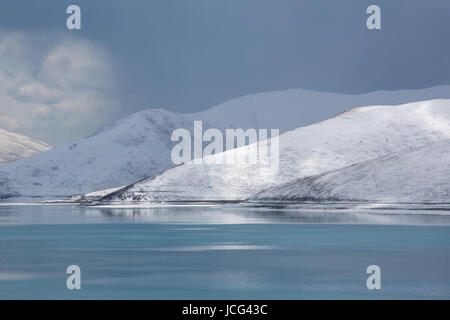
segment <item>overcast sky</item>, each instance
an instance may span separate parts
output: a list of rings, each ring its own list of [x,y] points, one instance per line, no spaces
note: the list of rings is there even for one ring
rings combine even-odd
[[[52,144],[59,144],[90,134],[92,130],[132,112],[152,107],[157,107],[183,112],[203,110],[227,100],[251,93],[293,88],[304,88],[323,91],[357,93],[386,89],[422,88],[450,83],[450,1],[446,0],[159,0],[39,0],[4,0],[0,4],[0,127],[32,135]],[[66,30],[66,7],[71,4],[80,5],[82,12],[82,31]],[[371,4],[380,5],[382,12],[382,31],[369,31],[366,27],[366,8]]]

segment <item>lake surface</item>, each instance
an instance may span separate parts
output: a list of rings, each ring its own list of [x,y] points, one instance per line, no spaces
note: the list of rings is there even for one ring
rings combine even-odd
[[[337,210],[242,208],[238,206],[173,206],[153,208],[114,208],[80,207],[72,205],[27,205],[0,203],[0,299],[260,299],[345,299],[358,298],[369,299],[389,298],[411,299],[450,299],[450,215],[445,212],[414,211],[412,215],[406,211],[396,212],[367,209],[361,210]],[[81,268],[82,290],[67,290],[65,269],[70,265],[77,265]],[[381,269],[381,290],[368,290],[366,286],[366,267],[377,264]]]

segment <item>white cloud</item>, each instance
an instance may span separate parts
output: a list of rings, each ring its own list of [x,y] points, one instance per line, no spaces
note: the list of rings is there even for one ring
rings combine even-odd
[[[42,36],[30,35],[19,33],[0,33],[0,127],[24,133],[43,140],[52,144],[67,142],[87,135],[96,130],[114,117],[118,109],[118,103],[114,97],[115,81],[116,77],[112,65],[111,58],[108,53],[91,42],[86,40],[55,35],[52,41],[43,41]]]
[[[54,86],[65,88],[72,88],[73,86],[98,89],[105,88],[110,84],[110,80],[112,75],[112,71],[108,55],[100,49],[93,46],[89,43],[85,41],[77,41],[77,42],[65,40],[57,46],[44,58],[41,69],[39,74],[39,78]]]

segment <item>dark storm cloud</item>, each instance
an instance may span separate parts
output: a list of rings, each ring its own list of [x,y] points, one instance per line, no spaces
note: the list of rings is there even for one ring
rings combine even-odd
[[[291,88],[303,88],[337,92],[358,93],[382,89],[419,88],[450,83],[450,2],[441,0],[370,0],[189,0],[126,0],[79,0],[65,1],[57,0],[23,1],[2,1],[0,5],[0,29],[36,33],[49,32],[73,33],[106,49],[113,58],[115,70],[119,77],[120,87],[119,94],[124,114],[150,107],[161,107],[184,112],[200,110],[237,96],[257,92]],[[82,31],[69,31],[65,29],[65,8],[70,4],[78,4],[82,10]],[[366,27],[366,8],[371,4],[380,5],[382,12],[382,31],[369,31]]]

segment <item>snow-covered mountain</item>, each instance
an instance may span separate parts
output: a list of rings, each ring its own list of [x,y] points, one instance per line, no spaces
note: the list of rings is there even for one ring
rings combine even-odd
[[[28,157],[35,153],[46,151],[52,147],[41,141],[33,139],[24,135],[14,133],[0,128],[0,164],[10,162],[19,159]]]
[[[6,164],[0,167],[0,194],[13,194],[25,197],[46,196],[69,196],[126,184],[132,181],[136,181],[169,166],[170,152],[171,148],[170,133],[176,128],[192,125],[180,116],[164,110],[153,109],[137,113],[121,120],[109,127],[105,128],[86,138],[69,145],[61,146],[35,156]]]
[[[357,108],[341,114],[331,119],[284,133],[279,138],[279,172],[263,171],[260,164],[237,164],[233,165],[197,164],[189,163],[169,169],[161,173],[117,191],[105,197],[104,201],[147,201],[151,202],[168,201],[189,201],[244,200],[267,188],[284,184],[300,178],[312,176],[402,151],[413,150],[450,138],[450,100],[443,99],[419,102],[395,106],[376,106]],[[212,158],[227,156],[236,156],[256,151],[257,146],[255,144],[212,156]]]
[[[294,201],[364,201],[380,201],[386,203],[450,203],[450,140],[446,140],[412,151],[402,152],[361,163],[330,172],[297,180],[286,184],[263,191],[252,198],[253,201]]]
[[[177,128],[185,128],[192,131],[193,120],[203,120],[204,128],[211,127],[222,129],[231,127],[238,128],[278,128],[282,132],[319,121],[327,117],[331,112],[336,114],[357,106],[376,104],[394,104],[436,98],[450,98],[450,86],[443,86],[418,90],[382,91],[359,95],[351,95],[315,92],[301,89],[255,94],[232,100],[203,112],[188,114],[179,114],[159,109],[148,109],[129,116],[112,125],[100,130],[93,135],[68,145],[58,147],[46,152],[0,166],[0,196],[13,195],[28,197],[63,197],[126,185],[160,172],[173,166],[170,157],[170,152],[175,143],[170,141],[171,132]],[[236,192],[240,192],[240,188],[236,186]],[[274,179],[274,183],[278,183],[279,179]],[[226,190],[230,186],[222,186]]]

